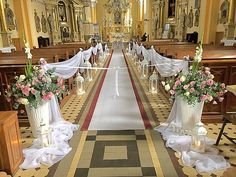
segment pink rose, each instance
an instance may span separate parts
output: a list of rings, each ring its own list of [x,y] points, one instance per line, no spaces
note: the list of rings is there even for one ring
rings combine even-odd
[[[215,83],[214,82],[212,79],[210,79],[208,80],[207,81],[207,85],[211,86]]]
[[[175,91],[174,90],[170,90],[170,94],[173,95],[175,94]]]
[[[31,92],[34,96],[36,94],[36,90],[35,89],[31,89]]]
[[[48,98],[50,99],[55,95],[51,92],[48,93]]]
[[[175,83],[175,86],[177,86],[181,84],[181,83],[178,79]]]
[[[30,88],[28,86],[24,86],[21,90],[24,95],[29,96],[29,94]]]
[[[220,86],[222,86],[220,87],[224,89],[225,88],[225,84],[223,82]]]
[[[204,101],[208,99],[208,96],[206,95],[202,95],[200,98],[201,101]]]
[[[221,103],[224,99],[224,97],[220,97],[219,100]]]
[[[218,96],[223,96],[224,93],[221,91],[219,93],[218,91]]]
[[[45,101],[48,101],[49,99],[47,95],[43,95],[42,99]]]
[[[188,85],[184,85],[183,87],[185,90],[189,88],[189,83]]]
[[[193,88],[192,88],[190,89],[190,93],[192,93],[196,90]]]
[[[21,88],[21,85],[18,83],[16,83],[16,87],[19,88]]]
[[[192,86],[194,86],[196,82],[195,81],[191,81],[190,84]]]
[[[201,89],[205,88],[206,85],[205,84],[201,84],[200,87]]]

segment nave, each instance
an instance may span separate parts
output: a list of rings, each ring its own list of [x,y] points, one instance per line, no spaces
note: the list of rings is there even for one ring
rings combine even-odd
[[[161,92],[157,94],[152,94],[148,92],[148,80],[140,80],[138,70],[134,67],[129,68],[131,79],[125,74],[126,83],[119,84],[119,97],[114,98],[115,92],[114,82],[115,78],[109,80],[109,75],[114,77],[114,73],[110,73],[102,70],[98,70],[96,75],[94,81],[85,86],[87,91],[83,96],[77,96],[74,92],[68,101],[61,109],[64,119],[80,125],[80,130],[76,132],[70,142],[72,150],[64,159],[51,167],[42,166],[36,169],[23,170],[19,170],[15,176],[77,176],[81,177],[90,176],[166,176],[221,176],[224,171],[218,171],[212,174],[197,174],[195,168],[182,166],[179,155],[172,150],[166,147],[159,133],[152,129],[167,119],[171,107],[168,100],[163,96]],[[132,91],[137,93],[129,93],[129,99],[136,101],[135,116],[142,126],[138,125],[134,126],[130,124],[130,129],[126,128],[116,128],[108,130],[105,126],[102,129],[99,124],[105,124],[101,120],[93,122],[96,115],[96,110],[103,98],[102,93],[108,96],[105,101],[122,99],[122,87],[127,88],[128,84]],[[233,165],[236,165],[236,161],[234,155],[236,148],[224,138],[219,146],[221,154]],[[21,127],[22,142],[23,148],[29,146],[32,141],[30,127]],[[208,136],[216,140],[221,124],[207,124]],[[111,57],[110,66],[114,63],[118,65],[118,61],[125,61],[120,52],[115,51]],[[103,114],[107,113],[111,107],[100,105],[104,110]],[[110,114],[111,124],[113,115],[122,115],[123,111],[119,110],[116,114]],[[133,110],[125,107],[127,119],[129,118],[129,111]],[[126,60],[129,66],[134,66],[132,62],[127,57]],[[131,87],[131,83],[129,79],[133,80],[134,87]],[[231,125],[227,127],[229,130],[235,128]],[[144,125],[147,125],[147,121],[150,124],[144,130]],[[137,109],[137,102],[142,106]],[[119,73],[119,81],[123,74]],[[109,67],[109,60],[105,65]],[[131,101],[126,99],[128,104]],[[91,109],[95,111],[91,114]],[[91,122],[88,121],[91,116]],[[97,116],[98,117],[103,118],[103,116]],[[120,67],[124,66],[124,62],[121,66]]]

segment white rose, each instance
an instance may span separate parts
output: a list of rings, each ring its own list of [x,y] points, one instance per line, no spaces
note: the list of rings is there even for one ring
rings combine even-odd
[[[189,92],[185,92],[184,95],[188,97],[190,94]]]
[[[168,84],[166,85],[165,86],[165,90],[168,91],[170,90],[170,85]]]
[[[165,86],[165,82],[163,81],[161,81],[162,85]]]
[[[19,80],[20,81],[24,81],[26,77],[24,76],[26,75],[20,75]]]
[[[22,98],[21,101],[22,104],[26,105],[30,104],[29,103],[28,99],[24,98]]]
[[[180,79],[181,82],[183,82],[187,79],[186,78],[185,76],[181,76]]]
[[[208,98],[209,101],[212,101],[213,99],[214,98],[210,95]]]
[[[211,79],[215,78],[214,77],[214,75],[210,74],[209,77]]]

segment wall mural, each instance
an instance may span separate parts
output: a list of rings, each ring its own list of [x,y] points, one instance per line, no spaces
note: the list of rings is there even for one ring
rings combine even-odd
[[[9,30],[14,30],[15,28],[14,18],[14,14],[10,7],[9,6],[9,5],[6,1],[5,5],[5,9],[4,9],[6,21],[7,27]]]
[[[35,22],[36,30],[38,33],[41,32],[40,18],[39,17],[37,14],[36,9],[34,9],[34,18]]]

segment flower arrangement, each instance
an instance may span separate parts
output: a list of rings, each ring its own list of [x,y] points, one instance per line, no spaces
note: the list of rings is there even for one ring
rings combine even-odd
[[[63,80],[54,74],[55,69],[48,70],[46,71],[40,66],[33,66],[32,63],[32,57],[28,43],[25,44],[26,48],[25,52],[27,53],[28,62],[26,65],[25,71],[25,75],[15,76],[16,81],[6,92],[7,101],[11,101],[12,98],[14,102],[13,108],[18,109],[19,105],[23,104],[24,105],[29,105],[35,108],[37,108],[43,101],[47,101],[49,100],[55,95],[60,98],[65,89],[65,87],[63,84]]]
[[[170,80],[170,81],[166,83],[162,82],[164,86],[166,91],[169,91],[171,95],[170,99],[173,101],[174,100],[176,96],[180,96],[185,100],[186,100],[189,105],[194,105],[195,103],[203,101],[204,102],[212,102],[213,104],[217,104],[217,101],[222,102],[224,99],[223,95],[228,91],[225,88],[225,84],[223,83],[219,83],[214,81],[214,75],[210,73],[210,68],[208,67],[199,66],[199,64],[202,58],[202,54],[203,50],[202,48],[202,44],[200,44],[196,49],[196,54],[195,52],[194,60],[192,66],[189,67],[189,71],[186,73],[182,71],[177,74],[175,80]]]

